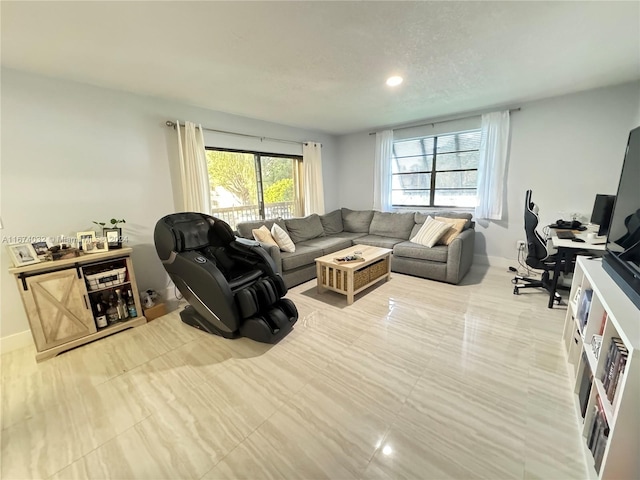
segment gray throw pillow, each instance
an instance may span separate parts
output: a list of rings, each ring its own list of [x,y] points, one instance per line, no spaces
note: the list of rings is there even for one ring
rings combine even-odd
[[[286,219],[285,222],[290,237],[293,242],[296,243],[315,238],[325,236],[324,230],[320,218],[317,214],[313,214],[303,218],[298,218]]]
[[[369,233],[369,229],[373,215],[373,210],[357,211],[351,210],[347,208],[341,208],[344,231],[355,233]]]
[[[381,212],[375,211],[370,226],[369,233],[375,235],[397,238],[409,239],[411,231],[415,224],[414,213],[401,213]]]
[[[331,235],[343,232],[344,228],[343,227],[342,213],[341,210],[337,210],[320,216],[320,220],[322,224],[324,231],[325,235]]]

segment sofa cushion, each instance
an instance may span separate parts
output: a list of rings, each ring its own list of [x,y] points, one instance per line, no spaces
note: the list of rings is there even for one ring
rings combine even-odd
[[[298,243],[310,239],[326,235],[325,234],[320,218],[317,214],[313,214],[306,217],[286,219],[285,222],[289,235],[294,243]]]
[[[314,264],[315,259],[324,255],[323,250],[318,247],[306,245],[297,245],[296,251],[292,253],[286,252],[281,252],[282,262],[282,267],[283,271],[293,270],[293,269],[304,266]]]
[[[276,223],[284,230],[286,231],[286,226],[284,221],[281,217],[276,219],[260,220],[244,222],[239,222],[236,227],[238,232],[239,236],[249,239],[253,239],[252,230],[257,229],[264,225],[271,231],[273,224]]]
[[[253,229],[252,231],[253,237],[256,241],[264,243],[268,245],[273,245],[278,246],[277,242],[276,242],[268,228],[264,224],[258,229]]]
[[[320,218],[324,231],[325,235],[330,235],[342,232],[344,231],[343,225],[342,214],[341,210],[334,210],[334,211],[324,215],[321,215]]]
[[[428,217],[416,235],[410,239],[410,241],[422,245],[429,247],[433,247],[437,242],[451,227],[448,223],[438,221],[430,217]]]
[[[406,241],[393,246],[393,253],[394,257],[406,257],[414,259],[426,260],[446,263],[447,261],[449,248],[443,245],[437,245],[431,248],[408,241]]]
[[[373,210],[357,211],[351,210],[347,208],[341,208],[344,231],[356,233],[369,233],[370,224],[373,217]]]
[[[324,255],[353,246],[353,242],[349,239],[336,237],[337,236],[327,236],[311,239],[297,244],[297,246],[308,246],[322,249]]]
[[[450,245],[453,240],[461,233],[465,226],[467,220],[462,218],[450,218],[437,216],[434,218],[438,221],[449,224],[451,228],[445,232],[445,234],[438,240],[438,244],[446,245]]]
[[[337,234],[331,235],[331,237],[344,239],[351,240],[353,244],[357,243],[357,239],[369,235],[366,233],[362,233],[344,232],[344,231]]]
[[[375,211],[370,225],[369,232],[370,234],[397,238],[402,238],[406,240],[410,238],[410,234],[415,223],[415,217],[414,213],[399,213],[381,212]]]
[[[434,218],[437,216],[448,218],[463,218],[467,220],[463,230],[470,228],[472,224],[472,214],[468,213],[461,212],[441,211],[434,210],[433,212],[415,212],[415,220],[416,224],[423,224],[428,215]]]
[[[360,237],[353,241],[355,245],[359,244],[392,249],[394,245],[405,241],[407,240],[401,238],[397,238],[375,235],[365,235],[367,236]]]
[[[283,229],[276,223],[274,223],[271,229],[271,233],[274,239],[280,248],[284,252],[295,252],[296,248],[295,245],[290,238],[287,232]]]

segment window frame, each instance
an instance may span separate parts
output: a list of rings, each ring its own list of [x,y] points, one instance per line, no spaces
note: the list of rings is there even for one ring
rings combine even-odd
[[[261,157],[267,157],[291,159],[295,159],[301,164],[303,160],[303,155],[272,153],[241,149],[223,148],[209,146],[205,146],[205,151],[211,151],[226,152],[244,154],[250,154],[254,156],[254,167],[256,175],[258,211],[260,217],[254,221],[266,220],[263,183],[262,172]]]
[[[463,168],[457,169],[437,170],[437,156],[473,152],[478,152],[479,156],[480,146],[478,144],[478,149],[449,151],[437,153],[439,138],[453,135],[476,132],[481,133],[481,128],[472,128],[463,130],[446,132],[434,135],[427,135],[410,138],[406,138],[393,141],[392,154],[392,160],[405,158],[418,157],[418,155],[395,156],[395,144],[399,143],[419,140],[422,150],[422,158],[426,158],[431,157],[431,169],[407,172],[400,172],[394,173],[392,165],[391,172],[391,183],[390,187],[391,193],[395,190],[403,192],[425,190],[425,188],[405,189],[393,189],[393,182],[394,176],[413,175],[420,175],[418,174],[430,175],[428,204],[415,205],[399,204],[393,203],[393,194],[391,194],[391,207],[400,209],[411,208],[445,208],[468,209],[474,208],[469,206],[453,205],[435,205],[436,185],[436,180],[437,174],[456,172],[466,172],[473,171],[478,172],[480,168]],[[436,190],[473,190],[477,193],[477,181],[475,188],[466,187],[444,188],[439,188]],[[433,147],[430,154],[426,152],[424,140],[433,138]]]

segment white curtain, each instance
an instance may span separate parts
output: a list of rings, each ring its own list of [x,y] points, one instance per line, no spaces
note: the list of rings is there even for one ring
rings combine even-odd
[[[303,166],[304,176],[303,180],[304,190],[304,194],[305,216],[314,213],[321,215],[325,214],[321,152],[322,144],[313,142],[305,142],[303,145]]]
[[[478,176],[478,201],[475,211],[476,219],[502,220],[503,199],[506,187],[506,167],[507,163],[510,128],[510,120],[509,111],[502,112],[494,112],[482,115],[481,134],[481,143],[479,155]]]
[[[182,191],[183,195],[183,210],[211,214],[210,189],[202,127],[191,122],[185,122],[184,129],[184,139],[181,130],[180,122],[176,122],[176,128],[178,139]]]
[[[391,211],[391,188],[392,180],[391,176],[392,172],[393,130],[386,130],[381,132],[376,133],[374,184],[374,190],[373,209],[381,211]]]

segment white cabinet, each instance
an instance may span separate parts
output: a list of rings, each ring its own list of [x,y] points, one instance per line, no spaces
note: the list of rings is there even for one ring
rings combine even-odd
[[[130,255],[132,248],[125,248],[102,253],[90,254],[63,260],[43,262],[8,270],[15,276],[29,322],[37,352],[36,359],[41,360],[54,356],[61,352],[128,328],[144,324],[146,320],[143,316]],[[114,292],[117,288],[131,290],[134,299],[136,316],[112,324],[100,329],[94,320],[96,304]],[[91,281],[92,277],[100,280]]]
[[[563,340],[573,379],[577,417],[581,427],[586,461],[592,478],[611,479],[639,479],[640,473],[640,312],[603,269],[600,260],[590,260],[585,257],[578,257],[564,327]],[[601,338],[601,345],[598,351],[597,344]]]

